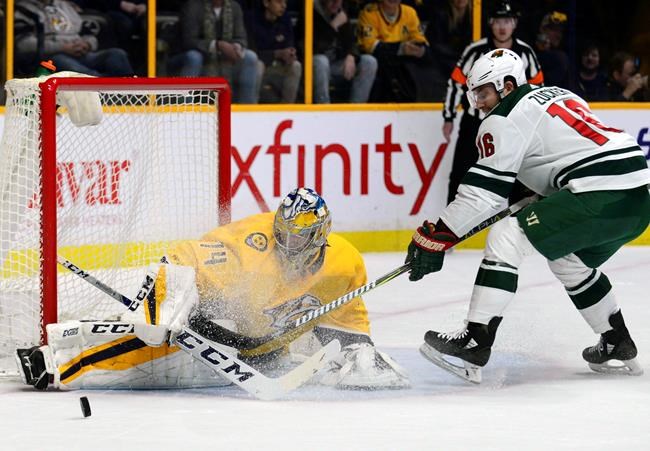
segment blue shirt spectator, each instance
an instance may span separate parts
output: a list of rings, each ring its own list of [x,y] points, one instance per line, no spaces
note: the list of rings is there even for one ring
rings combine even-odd
[[[264,66],[264,72],[260,97],[260,102],[267,103],[277,102],[292,103],[296,101],[298,88],[302,72],[302,65],[297,59],[292,22],[286,12],[287,4],[286,0],[263,0],[263,10],[254,9],[248,12],[251,16],[249,22],[251,29],[252,39],[259,58]]]

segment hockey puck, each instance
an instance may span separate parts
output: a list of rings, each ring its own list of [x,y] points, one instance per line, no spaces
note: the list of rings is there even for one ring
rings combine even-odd
[[[82,413],[84,417],[89,417],[91,414],[91,409],[90,404],[88,398],[84,396],[85,397],[80,397],[80,404]]]

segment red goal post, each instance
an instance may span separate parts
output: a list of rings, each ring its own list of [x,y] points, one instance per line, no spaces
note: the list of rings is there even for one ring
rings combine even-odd
[[[178,240],[197,238],[216,226],[230,221],[230,90],[225,80],[218,78],[128,78],[60,77],[56,75],[50,78],[11,80],[5,85],[8,93],[0,158],[0,345],[0,374],[12,374],[14,348],[44,343],[46,324],[72,319],[115,319],[121,316],[121,305],[57,267],[57,254],[98,275],[104,282],[129,295],[139,288],[146,267],[163,256],[170,244]],[[76,104],[62,101],[62,96],[82,97],[84,93],[99,101],[102,119],[95,125],[76,126],[71,113]]]

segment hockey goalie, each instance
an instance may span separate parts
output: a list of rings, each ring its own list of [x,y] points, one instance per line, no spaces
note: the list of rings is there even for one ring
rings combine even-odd
[[[367,278],[363,259],[357,250],[343,238],[331,232],[331,213],[322,197],[309,188],[299,188],[286,195],[275,213],[263,213],[214,229],[197,241],[186,241],[176,244],[157,266],[154,286],[137,312],[126,312],[118,322],[97,321],[85,322],[76,321],[47,325],[48,345],[17,350],[17,359],[25,383],[42,390],[50,385],[62,389],[97,388],[165,388],[217,386],[230,384],[228,380],[173,344],[172,338],[184,327],[216,341],[215,329],[228,330],[251,337],[260,337],[282,328],[297,317],[365,284]],[[278,371],[295,363],[333,340],[340,341],[341,352],[321,368],[314,378],[314,382],[343,389],[397,389],[409,387],[409,380],[403,369],[386,354],[376,349],[370,336],[368,315],[362,298],[356,298],[344,306],[325,315],[305,332],[288,344],[281,342],[257,355],[240,354],[241,359],[263,371]]]

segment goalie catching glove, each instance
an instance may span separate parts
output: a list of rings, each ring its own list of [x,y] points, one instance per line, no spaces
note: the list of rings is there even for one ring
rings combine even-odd
[[[458,239],[441,220],[435,225],[428,221],[424,221],[423,225],[416,230],[408,247],[408,251],[405,263],[410,263],[411,267],[409,278],[412,281],[420,280],[426,274],[439,271],[443,265],[445,251],[450,248],[458,242]]]

